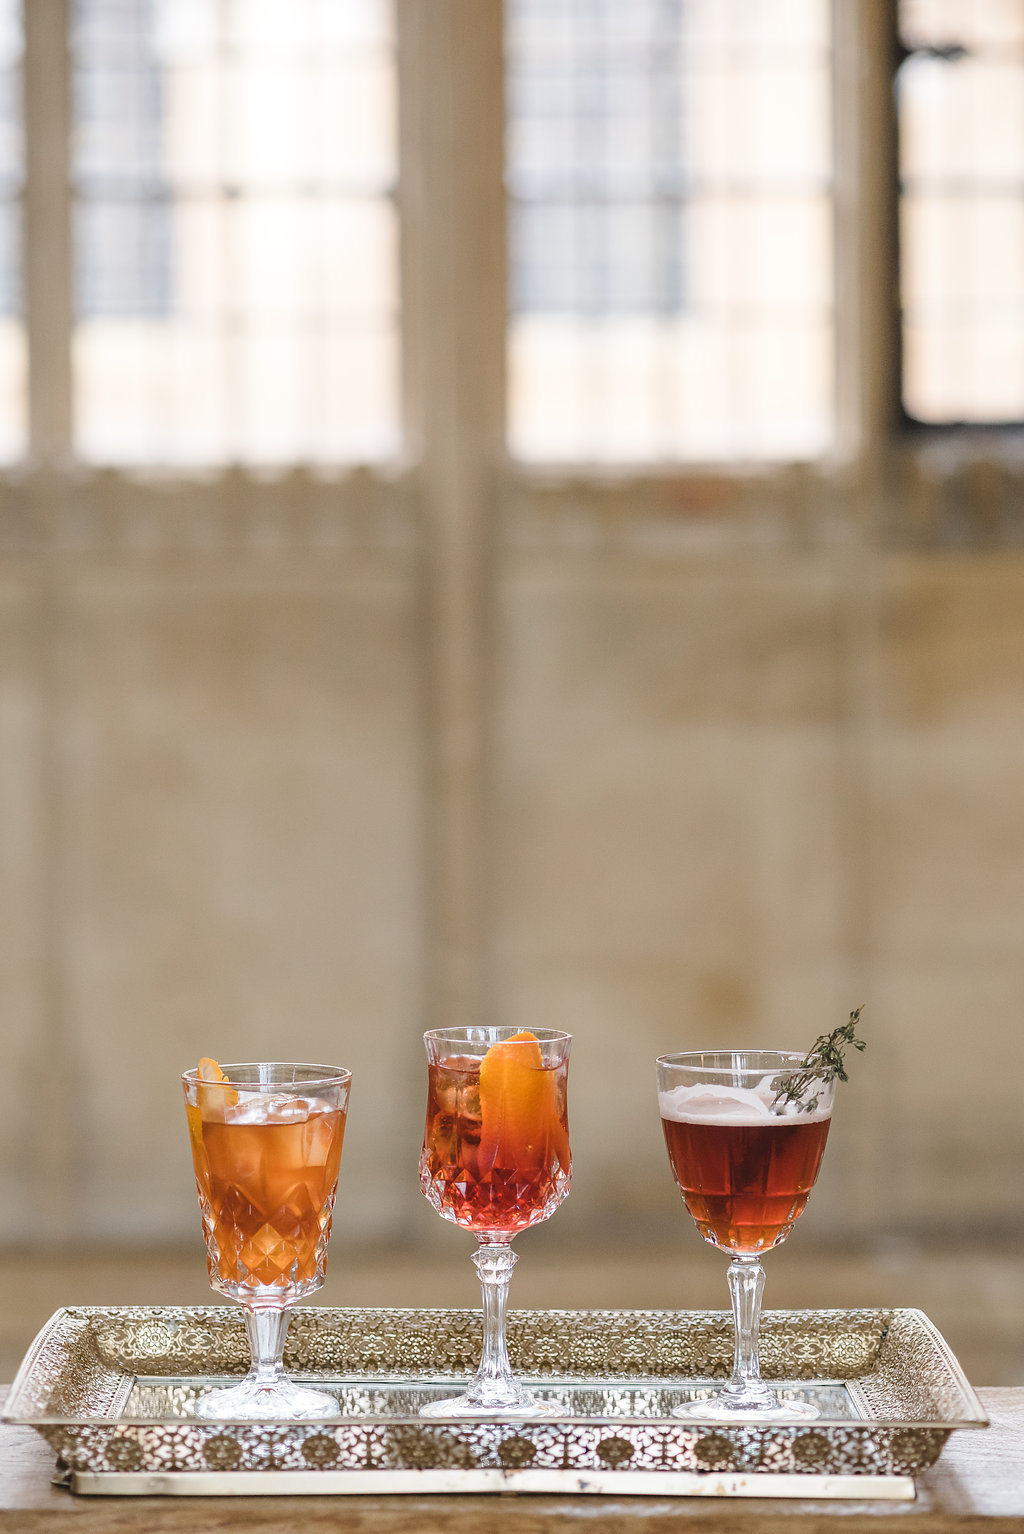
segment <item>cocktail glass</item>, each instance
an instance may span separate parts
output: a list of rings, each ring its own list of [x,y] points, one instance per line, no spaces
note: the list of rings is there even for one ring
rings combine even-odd
[[[567,1078],[571,1036],[549,1028],[520,1033],[510,1027],[482,1026],[433,1030],[424,1035],[428,1064],[428,1099],[419,1179],[425,1196],[440,1215],[476,1235],[478,1246],[472,1257],[481,1281],[483,1301],[483,1348],[480,1364],[463,1395],[424,1406],[422,1416],[469,1417],[503,1414],[530,1417],[557,1415],[557,1408],[533,1398],[513,1377],[506,1346],[505,1323],[509,1283],[516,1260],[510,1241],[522,1231],[549,1217],[569,1192],[571,1168],[567,1118]]]
[[[779,1398],[760,1376],[758,1338],[764,1274],[759,1257],[785,1240],[804,1207],[820,1167],[831,1120],[835,1083],[815,1082],[805,1101],[787,1101],[777,1096],[777,1081],[807,1066],[805,1055],[782,1051],[713,1051],[670,1054],[657,1059],[659,1106],[671,1166],[686,1205],[704,1239],[731,1256],[728,1276],[735,1330],[733,1374],[716,1397],[691,1401],[675,1409],[675,1415],[709,1421],[808,1419],[820,1415],[813,1403]]]
[[[194,1068],[182,1076],[211,1286],[242,1305],[252,1361],[248,1376],[239,1384],[200,1396],[193,1409],[199,1417],[217,1420],[313,1420],[338,1416],[338,1404],[329,1394],[294,1384],[284,1372],[282,1356],[292,1305],[323,1286],[351,1081],[349,1070],[321,1065],[275,1062],[230,1064],[222,1068],[223,1080],[204,1080]]]

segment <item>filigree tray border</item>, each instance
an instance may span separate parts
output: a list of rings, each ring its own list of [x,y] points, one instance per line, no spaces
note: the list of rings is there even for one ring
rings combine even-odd
[[[206,1424],[182,1417],[121,1419],[135,1376],[170,1379],[244,1373],[248,1357],[239,1310],[211,1307],[77,1307],[59,1311],[35,1338],[9,1396],[4,1419],[33,1425],[75,1473],[160,1477],[245,1472],[382,1472],[424,1471],[464,1472],[467,1483],[480,1472],[562,1472],[574,1491],[588,1472],[619,1476],[624,1494],[631,1475],[801,1476],[915,1477],[935,1461],[953,1428],[986,1425],[986,1416],[944,1339],[920,1310],[766,1312],[762,1332],[762,1356],[768,1377],[800,1382],[826,1379],[849,1382],[868,1419],[798,1424],[707,1426],[666,1418],[572,1417],[549,1421],[426,1422],[418,1418],[347,1417],[329,1424]],[[587,1383],[596,1387],[720,1378],[729,1373],[732,1319],[724,1312],[635,1311],[519,1311],[509,1317],[512,1362],[527,1379]],[[471,1371],[479,1348],[480,1316],[476,1310],[335,1310],[301,1306],[295,1313],[285,1358],[290,1370],[314,1378],[437,1381]]]

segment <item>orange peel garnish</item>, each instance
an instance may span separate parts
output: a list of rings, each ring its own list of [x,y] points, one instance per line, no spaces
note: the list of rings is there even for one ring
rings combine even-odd
[[[209,1172],[203,1138],[203,1120],[223,1121],[225,1108],[238,1102],[238,1094],[234,1088],[219,1085],[227,1080],[218,1062],[210,1057],[202,1057],[198,1063],[196,1071],[195,1101],[186,1101],[186,1112],[193,1160],[198,1178]]]
[[[554,1071],[544,1064],[539,1042],[533,1032],[523,1031],[490,1047],[480,1065],[481,1138],[480,1143],[480,1164],[485,1168],[496,1166],[524,1170],[545,1168],[557,1159],[563,1168],[569,1168],[568,1135],[557,1106]]]
[[[197,1082],[205,1084],[225,1083],[227,1080],[218,1062],[210,1057],[203,1057],[199,1062],[197,1068]],[[223,1094],[223,1101],[232,1104],[236,1104],[239,1096],[234,1088],[225,1088]]]
[[[238,1093],[233,1087],[219,1085],[227,1080],[218,1062],[210,1057],[202,1057],[198,1063],[196,1074],[196,1108],[200,1115],[209,1119],[222,1117],[225,1108],[238,1103]]]

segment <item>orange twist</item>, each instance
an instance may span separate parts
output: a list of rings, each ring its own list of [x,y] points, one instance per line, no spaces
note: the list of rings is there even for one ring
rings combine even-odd
[[[569,1165],[568,1136],[557,1106],[554,1071],[544,1065],[539,1043],[534,1034],[526,1030],[491,1046],[480,1064],[481,1135],[479,1156],[481,1168],[545,1169],[557,1160],[565,1170]]]

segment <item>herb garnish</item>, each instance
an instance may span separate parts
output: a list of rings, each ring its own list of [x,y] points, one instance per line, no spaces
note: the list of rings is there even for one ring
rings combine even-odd
[[[856,1037],[856,1029],[863,1007],[859,1007],[850,1013],[849,1021],[826,1036],[819,1036],[815,1044],[805,1057],[799,1070],[791,1075],[776,1077],[771,1084],[775,1094],[770,1107],[774,1113],[781,1114],[789,1103],[796,1103],[798,1112],[810,1113],[818,1109],[819,1095],[806,1099],[805,1094],[814,1083],[825,1084],[836,1079],[844,1082],[848,1080],[844,1060],[844,1052],[849,1046],[863,1053],[866,1042]]]

